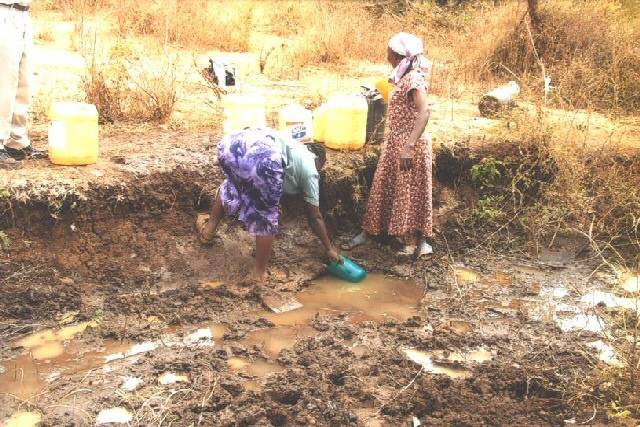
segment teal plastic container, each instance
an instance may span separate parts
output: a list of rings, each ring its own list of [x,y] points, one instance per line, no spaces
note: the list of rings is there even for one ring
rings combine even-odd
[[[358,283],[362,281],[368,275],[365,269],[350,259],[346,257],[342,257],[342,263],[338,263],[334,261],[329,264],[327,268],[330,273],[337,277],[350,282],[354,283]]]

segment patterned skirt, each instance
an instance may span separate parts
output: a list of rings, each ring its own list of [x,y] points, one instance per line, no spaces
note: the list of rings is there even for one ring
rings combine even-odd
[[[405,139],[389,135],[387,143],[383,148],[380,156],[369,196],[366,213],[363,224],[363,229],[373,235],[379,235],[383,233],[396,237],[407,236],[419,231],[424,236],[429,237],[433,236],[432,201],[432,144],[431,137],[422,138],[418,141],[414,151],[413,166],[410,170],[404,171],[400,170],[400,156]]]
[[[284,185],[284,173],[281,144],[273,134],[266,130],[247,129],[227,136],[218,144],[218,160],[226,178],[220,186],[220,195],[225,212],[229,215],[236,215],[245,225],[250,234],[258,236],[275,235],[279,228],[279,207]]]

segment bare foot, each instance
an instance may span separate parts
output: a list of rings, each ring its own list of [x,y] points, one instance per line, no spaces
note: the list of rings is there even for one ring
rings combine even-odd
[[[208,215],[198,215],[196,222],[196,228],[199,242],[204,246],[211,246],[215,243],[216,239],[219,239],[210,223]]]

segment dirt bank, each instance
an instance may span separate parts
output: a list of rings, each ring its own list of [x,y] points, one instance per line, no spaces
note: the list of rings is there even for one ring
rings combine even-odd
[[[12,242],[0,258],[0,333],[2,337],[0,382],[8,390],[1,395],[0,420],[25,409],[42,414],[45,425],[92,425],[102,410],[118,406],[127,410],[133,424],[278,425],[401,425],[416,417],[425,425],[561,425],[567,420],[587,421],[593,410],[591,399],[571,394],[577,379],[591,374],[598,365],[597,356],[585,346],[598,337],[598,332],[560,331],[558,319],[569,316],[557,307],[576,303],[586,288],[611,288],[612,283],[591,275],[592,262],[576,259],[577,250],[550,264],[524,253],[488,257],[482,250],[458,251],[465,243],[436,239],[437,255],[418,262],[400,258],[383,242],[374,242],[350,254],[370,270],[408,279],[409,299],[400,311],[376,301],[405,301],[399,292],[375,301],[376,292],[360,295],[358,288],[345,289],[318,306],[309,306],[304,294],[319,289],[315,280],[323,271],[322,251],[306,225],[298,202],[285,201],[282,232],[276,241],[270,286],[284,295],[297,295],[311,311],[299,319],[274,316],[262,310],[255,294],[236,287],[250,265],[253,243],[231,219],[221,227],[221,241],[212,249],[202,249],[192,233],[195,213],[206,208],[213,188],[220,182],[208,130],[194,134],[150,134],[130,140],[107,139],[101,164],[84,168],[54,168],[42,161],[29,161],[25,168],[3,174],[3,185],[9,191],[3,225]],[[323,206],[333,233],[340,237],[351,235],[357,225],[377,156],[376,146],[355,154],[331,152],[323,177]],[[440,222],[446,221],[446,212],[460,200],[451,199],[452,190],[482,152],[493,147],[485,144],[475,153],[438,150],[436,205]],[[28,348],[19,339],[49,326],[63,336],[62,324],[95,321],[82,333],[62,339],[64,354],[38,360],[42,347]],[[549,290],[559,286],[569,289],[563,300],[549,300]],[[121,389],[132,377],[142,382],[135,390]],[[178,382],[163,385],[166,372],[177,374]],[[372,300],[373,304],[353,307],[343,302]],[[481,362],[464,356],[476,352],[488,355]],[[204,330],[214,331],[194,340],[188,334]],[[366,318],[375,308],[383,317]],[[604,419],[605,412],[598,410],[595,419]]]

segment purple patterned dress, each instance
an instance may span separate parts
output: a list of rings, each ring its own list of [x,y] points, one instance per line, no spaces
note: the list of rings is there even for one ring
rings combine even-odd
[[[275,133],[267,130],[247,129],[230,135],[222,139],[218,146],[218,159],[226,178],[220,186],[220,195],[223,206],[228,215],[236,215],[245,225],[250,234],[258,236],[276,235],[279,228],[279,207],[284,185],[284,173],[282,153],[282,144]]]

